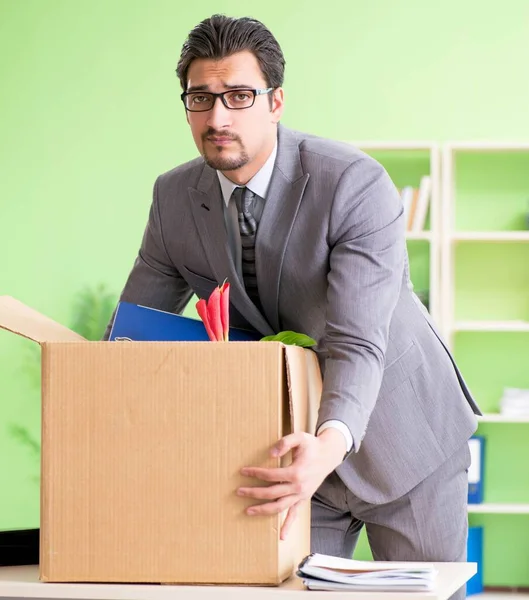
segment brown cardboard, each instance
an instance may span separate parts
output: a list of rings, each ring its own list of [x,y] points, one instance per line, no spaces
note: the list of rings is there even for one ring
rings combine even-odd
[[[46,342],[67,341],[81,341],[85,339],[76,333],[48,318],[10,296],[0,296],[0,328],[6,329],[21,336],[40,343]]]
[[[42,349],[42,444],[40,577],[44,581],[210,583],[276,585],[290,576],[299,562],[310,550],[310,510],[307,502],[285,542],[278,539],[284,515],[249,518],[243,509],[257,501],[236,496],[238,486],[258,483],[239,474],[244,465],[279,466],[280,460],[269,458],[268,449],[291,429],[312,431],[321,391],[321,377],[314,352],[273,342],[89,342],[10,298],[0,297],[0,326],[40,342]]]

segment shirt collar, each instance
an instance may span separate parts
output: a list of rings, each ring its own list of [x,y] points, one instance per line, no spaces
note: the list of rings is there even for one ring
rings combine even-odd
[[[272,152],[266,162],[261,168],[248,182],[245,187],[247,187],[258,196],[265,199],[268,191],[277,154],[277,140]],[[217,170],[217,175],[219,180],[224,201],[227,207],[233,191],[237,187],[241,187],[231,181],[221,172]]]

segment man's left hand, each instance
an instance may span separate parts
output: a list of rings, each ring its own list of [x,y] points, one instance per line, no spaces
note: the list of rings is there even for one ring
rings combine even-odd
[[[238,495],[268,501],[261,504],[251,506],[245,511],[250,515],[273,515],[289,509],[280,533],[281,540],[285,539],[294,520],[300,503],[309,500],[324,480],[342,461],[346,451],[346,443],[343,434],[336,429],[328,428],[316,436],[301,432],[291,434],[282,438],[271,450],[271,457],[282,457],[292,449],[293,461],[288,467],[272,468],[246,467],[241,470],[242,475],[259,479],[271,483],[265,487],[242,487],[237,490]]]

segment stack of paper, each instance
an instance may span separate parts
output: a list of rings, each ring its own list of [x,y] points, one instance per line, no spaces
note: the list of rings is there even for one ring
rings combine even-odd
[[[504,416],[512,418],[523,418],[529,416],[529,389],[509,388],[504,388],[503,395],[500,402],[500,413]]]
[[[320,554],[311,554],[300,563],[297,574],[308,588],[314,590],[384,591],[392,591],[407,592],[432,590],[437,572],[432,563],[412,562],[373,562],[339,558]]]

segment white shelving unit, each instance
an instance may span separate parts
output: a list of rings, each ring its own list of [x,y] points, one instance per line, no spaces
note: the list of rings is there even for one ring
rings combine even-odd
[[[529,322],[516,320],[510,321],[494,321],[457,321],[453,323],[451,333],[461,331],[506,332],[529,332]]]
[[[478,417],[478,421],[484,423],[497,423],[514,424],[518,424],[529,423],[529,416],[518,417],[512,416],[508,416],[497,413],[484,413],[483,415]]]
[[[442,199],[441,246],[441,297],[440,302],[442,307],[441,330],[450,347],[453,348],[454,334],[459,331],[518,332],[529,332],[529,322],[521,321],[455,321],[455,255],[457,244],[477,242],[484,243],[529,243],[529,231],[457,231],[456,226],[456,157],[462,153],[529,153],[529,143],[455,142],[445,144],[442,149]]]
[[[519,504],[497,503],[483,503],[479,504],[468,504],[468,513],[493,514],[529,514],[529,504]]]
[[[464,319],[456,318],[455,304],[456,290],[456,252],[467,252],[467,257],[473,254],[474,261],[479,254],[467,245],[476,244],[492,244],[500,251],[499,244],[525,244],[527,249],[527,258],[529,262],[529,231],[493,230],[467,230],[468,226],[464,217],[458,221],[462,224],[462,230],[456,227],[456,210],[459,203],[469,196],[459,196],[457,192],[469,193],[468,183],[464,178],[456,180],[456,165],[460,156],[469,167],[473,157],[461,157],[464,153],[480,154],[485,153],[501,154],[503,159],[503,153],[527,153],[529,167],[529,143],[502,143],[458,142],[445,144],[442,150],[442,199],[441,248],[441,303],[442,309],[441,330],[450,348],[455,349],[456,333],[506,333],[520,335],[529,333],[529,321],[521,320],[484,320],[480,318],[472,319],[472,315],[465,315]],[[468,515],[496,515],[513,516],[529,514],[529,503],[491,503],[486,501],[480,504],[468,504]],[[479,424],[491,424],[485,435],[493,437],[498,430],[492,429],[497,424],[503,424],[509,427],[518,424],[529,424],[529,416],[517,417],[504,415],[497,413],[487,413],[477,418]],[[494,594],[486,593],[473,597],[478,598],[507,598],[500,593]],[[478,193],[486,190],[486,185],[480,185]],[[488,443],[487,454],[494,446]],[[497,198],[501,203],[501,192]],[[484,254],[490,256],[490,252],[484,251]],[[510,381],[505,381],[504,385],[508,386]],[[486,262],[482,268],[488,268]],[[477,397],[478,405],[481,398]],[[529,199],[529,188],[527,194]]]
[[[473,241],[482,242],[494,242],[498,243],[521,242],[529,242],[529,232],[521,231],[508,231],[504,232],[492,231],[485,232],[477,231],[470,231],[466,232],[457,232],[450,235],[451,242],[469,242]]]
[[[391,153],[395,152],[400,154],[421,152],[427,154],[429,158],[429,172],[423,175],[430,175],[432,184],[429,209],[430,221],[430,230],[417,232],[408,232],[406,238],[410,241],[422,241],[429,244],[429,311],[434,321],[440,326],[442,317],[441,300],[441,259],[440,255],[441,247],[441,151],[438,143],[425,141],[353,141],[352,144],[369,154],[378,152]]]

